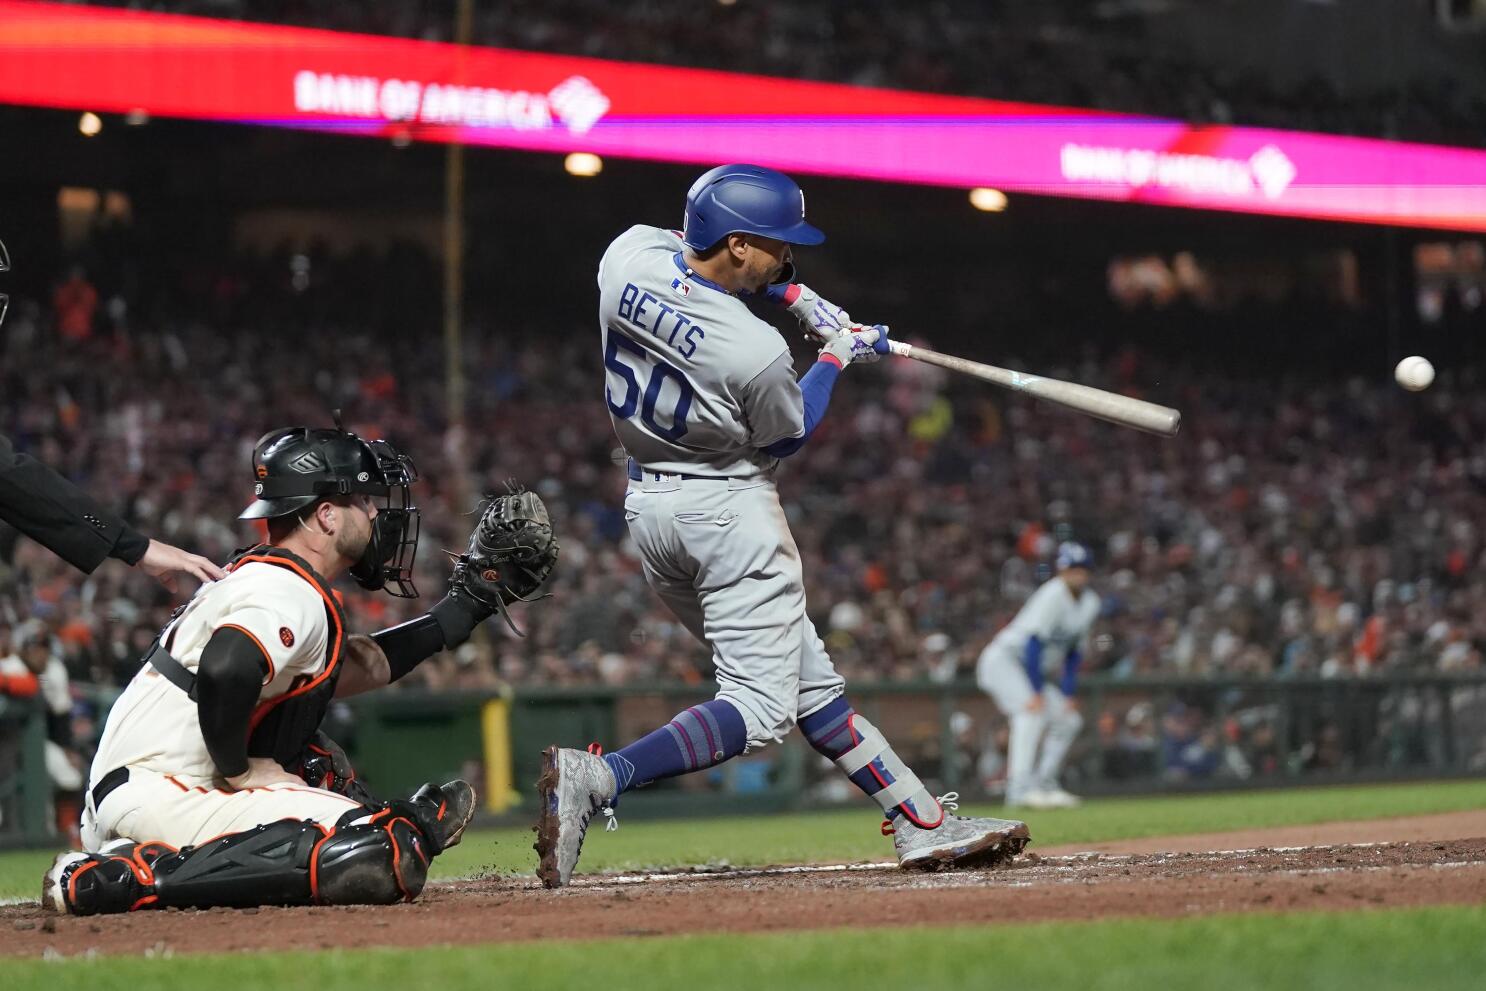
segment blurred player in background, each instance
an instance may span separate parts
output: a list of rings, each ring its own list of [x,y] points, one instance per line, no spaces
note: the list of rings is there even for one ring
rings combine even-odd
[[[1075,696],[1078,670],[1086,647],[1087,635],[1100,610],[1100,597],[1089,587],[1091,555],[1081,544],[1065,542],[1058,548],[1057,575],[1042,585],[982,652],[977,665],[978,686],[991,695],[1010,723],[1006,804],[1035,809],[1076,807],[1079,800],[1062,788],[1057,780],[1064,761],[1083,724]]]
[[[955,795],[936,798],[845,696],[845,686],[807,615],[801,560],[773,482],[777,464],[803,450],[826,412],[833,387],[847,365],[876,360],[888,350],[887,327],[861,325],[803,285],[792,284],[792,245],[819,245],[825,235],[805,221],[804,193],[787,175],[753,165],[726,165],[703,174],[688,192],[683,232],[637,225],[612,242],[600,263],[599,280],[607,403],[616,433],[630,456],[625,515],[651,587],[692,634],[712,651],[719,694],[620,750],[603,756],[553,746],[545,755],[537,845],[540,877],[549,888],[567,885],[592,816],[611,808],[622,793],[650,782],[714,766],[749,751],[780,742],[794,727],[880,806],[902,867],[924,868],[1009,859],[1029,838],[1023,822],[952,816]],[[744,299],[765,297],[786,307],[825,346],[804,376],[796,380],[789,347],[775,328],[752,313]]]

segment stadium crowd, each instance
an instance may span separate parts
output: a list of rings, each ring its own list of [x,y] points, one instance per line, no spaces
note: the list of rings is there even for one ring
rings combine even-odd
[[[1121,676],[1161,674],[1278,677],[1478,668],[1486,638],[1486,582],[1480,578],[1486,513],[1486,404],[1468,370],[1413,401],[1382,381],[1249,380],[1188,369],[1128,350],[1059,370],[1068,377],[1181,406],[1186,426],[1178,441],[1163,441],[974,388],[913,363],[890,363],[849,375],[807,452],[782,464],[779,482],[803,552],[813,616],[841,668],[853,679],[945,679],[969,670],[980,647],[1045,576],[1055,543],[1071,536],[1094,546],[1105,607],[1089,667]],[[52,306],[18,300],[0,334],[0,421],[14,441],[119,506],[141,529],[221,560],[257,535],[234,517],[248,497],[248,452],[264,430],[293,422],[324,423],[341,407],[352,429],[393,439],[418,460],[424,533],[418,573],[425,594],[441,588],[446,548],[460,548],[478,492],[513,477],[538,489],[554,508],[564,553],[552,599],[518,610],[525,639],[501,631],[427,667],[415,681],[439,687],[706,679],[707,658],[650,595],[627,544],[620,506],[625,482],[600,392],[599,356],[587,332],[537,339],[510,332],[471,332],[469,409],[465,425],[447,428],[440,354],[408,335],[384,334],[359,318],[384,304],[372,288],[383,276],[360,260],[330,299],[301,298],[293,322],[247,274],[206,287],[219,319],[136,321],[120,294],[94,291],[81,271],[60,280]],[[86,579],[13,533],[0,544],[0,615],[17,638],[48,637],[74,680],[119,685],[174,605],[167,594],[129,569],[108,565]],[[360,629],[403,619],[411,604],[349,590],[346,604]],[[405,260],[393,264],[403,288],[418,270]],[[264,353],[294,356],[264,373]]]
[[[1479,671],[1485,639],[1486,404],[1476,372],[1460,371],[1416,399],[1381,381],[1281,380],[1176,364],[1154,353],[1124,350],[1049,372],[1180,406],[1186,421],[1180,439],[1168,442],[986,390],[912,362],[891,362],[851,372],[807,450],[779,468],[781,492],[803,555],[812,618],[849,682],[940,682],[969,677],[980,649],[1046,576],[1057,541],[1073,537],[1093,546],[1104,607],[1085,668],[1120,682],[1174,676],[1246,681],[1220,714],[1211,701],[1136,689],[1109,692],[1070,771],[1076,783],[1157,774],[1178,780],[1343,768],[1351,759],[1420,761],[1421,721],[1440,717],[1437,697],[1389,700],[1351,721],[1333,712],[1283,718],[1261,687],[1277,679],[1363,679],[1379,674]],[[537,489],[553,509],[563,553],[550,599],[514,610],[524,638],[493,622],[483,637],[423,665],[402,687],[472,692],[512,685],[706,684],[710,659],[650,593],[628,544],[621,508],[626,481],[601,394],[600,354],[588,330],[541,336],[472,323],[467,350],[470,401],[463,425],[446,422],[441,349],[402,329],[429,321],[400,307],[435,290],[437,267],[417,250],[377,257],[235,258],[167,292],[76,269],[58,276],[52,300],[15,300],[0,333],[0,425],[14,441],[116,506],[141,530],[221,561],[261,535],[234,518],[250,497],[249,451],[262,432],[291,423],[326,424],[337,407],[358,433],[391,438],[416,458],[424,523],[417,578],[425,596],[439,593],[448,570],[443,550],[462,547],[478,495],[512,477]],[[52,780],[73,786],[98,728],[90,697],[122,686],[177,602],[153,581],[112,561],[87,578],[0,525],[0,691],[44,698],[50,711]],[[353,629],[372,630],[409,617],[419,604],[345,588]],[[963,751],[994,789],[1001,753],[994,719],[966,731]],[[1454,702],[1463,723],[1483,692],[1463,689]]]
[[[556,4],[541,0],[475,3],[471,38],[481,45],[957,94],[1171,117],[1198,123],[1239,124],[1478,146],[1486,133],[1486,101],[1442,72],[1434,78],[1417,78],[1390,92],[1342,93],[1318,72],[1294,87],[1277,84],[1263,69],[1224,70],[1090,16],[1089,4],[954,0],[908,5],[884,0],[796,0],[792,2],[657,0],[618,4],[589,0]],[[113,0],[113,6],[447,41],[454,37],[454,4],[440,0],[371,4],[342,0]],[[1390,15],[1428,20],[1429,6],[1421,3]]]

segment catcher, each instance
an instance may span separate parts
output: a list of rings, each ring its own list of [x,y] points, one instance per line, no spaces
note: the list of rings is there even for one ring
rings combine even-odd
[[[355,779],[338,749],[317,731],[331,701],[396,682],[433,653],[463,643],[480,622],[540,588],[558,556],[545,507],[535,493],[516,491],[487,501],[465,554],[455,560],[447,596],[420,618],[369,636],[350,635],[331,582],[346,571],[364,588],[411,598],[419,518],[409,493],[417,474],[411,460],[385,441],[367,441],[338,427],[281,429],[264,435],[252,454],[257,497],[240,518],[267,520],[269,543],[236,554],[224,579],[206,585],[172,617],[111,711],[92,767],[81,827],[87,853],[63,852],[43,879],[43,906],[78,915],[173,907],[383,903],[415,899],[424,886],[430,859],[458,842],[475,809],[475,791],[464,781],[424,786],[407,800],[377,801]]]

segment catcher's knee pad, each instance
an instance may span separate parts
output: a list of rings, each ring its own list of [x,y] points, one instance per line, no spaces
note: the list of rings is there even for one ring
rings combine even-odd
[[[315,902],[321,904],[386,904],[416,898],[426,883],[429,863],[435,852],[423,829],[415,820],[407,803],[398,802],[368,817],[358,811],[347,815],[360,817],[340,826],[316,844],[310,867],[310,891]]]
[[[914,824],[923,828],[936,828],[943,820],[943,809],[914,773],[896,753],[877,729],[859,713],[852,711],[847,719],[852,746],[833,759],[834,763],[888,813],[898,810]]]

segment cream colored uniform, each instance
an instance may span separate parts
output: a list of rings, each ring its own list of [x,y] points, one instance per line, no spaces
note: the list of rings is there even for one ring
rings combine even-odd
[[[202,734],[196,702],[147,664],[134,677],[111,709],[91,771],[82,821],[82,838],[86,850],[95,851],[113,840],[158,841],[180,847],[285,818],[314,820],[327,828],[360,804],[343,796],[306,785],[277,785],[234,792],[218,774]],[[327,673],[327,639],[333,634],[320,589],[285,566],[248,560],[222,580],[204,585],[163,635],[172,655],[193,674],[214,631],[231,625],[254,638],[270,664],[256,717],[268,702],[307,685]],[[93,807],[92,790],[104,776],[120,767],[129,768],[129,780],[106,795],[99,809]]]

